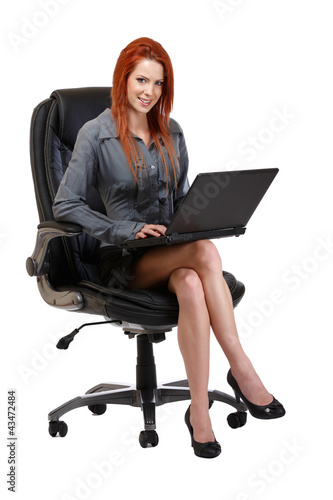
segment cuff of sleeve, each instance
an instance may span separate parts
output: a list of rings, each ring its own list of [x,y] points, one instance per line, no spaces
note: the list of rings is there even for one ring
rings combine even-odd
[[[143,228],[146,223],[144,222],[134,222],[124,221],[124,223],[120,223],[117,229],[116,236],[116,238],[117,242],[134,240],[137,233]]]

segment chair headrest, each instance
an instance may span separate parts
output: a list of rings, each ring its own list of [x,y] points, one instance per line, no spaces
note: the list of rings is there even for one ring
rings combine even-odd
[[[86,122],[95,118],[107,108],[111,107],[111,87],[89,87],[85,88],[64,89],[52,91],[51,98],[55,99],[57,103],[59,119],[59,124],[58,135],[61,141],[71,148],[73,148],[79,130]]]

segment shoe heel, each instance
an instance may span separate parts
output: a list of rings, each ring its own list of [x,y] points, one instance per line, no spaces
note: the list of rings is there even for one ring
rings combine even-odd
[[[238,404],[242,403],[241,402],[241,399],[239,395],[236,391],[233,391],[235,396],[236,402]],[[243,404],[245,405],[244,402]]]

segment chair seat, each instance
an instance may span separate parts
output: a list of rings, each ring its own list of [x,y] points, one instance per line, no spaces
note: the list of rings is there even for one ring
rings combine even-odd
[[[124,289],[104,287],[87,281],[82,281],[77,285],[83,289],[94,291],[112,298],[112,299],[117,298],[136,305],[145,307],[154,310],[172,310],[178,313],[178,302],[176,296],[165,288],[160,288],[153,290]]]
[[[166,289],[146,290],[134,290],[107,288],[88,281],[82,281],[73,285],[57,287],[59,291],[74,291],[81,294],[84,302],[82,312],[100,315],[122,322],[126,322],[136,324],[148,329],[155,328],[164,328],[171,329],[177,325],[179,308],[176,296]]]

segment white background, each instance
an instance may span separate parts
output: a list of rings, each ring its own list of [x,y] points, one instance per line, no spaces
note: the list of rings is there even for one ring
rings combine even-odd
[[[331,356],[332,314],[331,286],[333,257],[331,204],[332,126],[332,9],[330,0],[223,0],[218,4],[211,0],[134,1],[80,0],[27,1],[19,0],[2,5],[1,139],[2,145],[0,250],[1,262],[1,368],[0,473],[1,495],[11,498],[6,486],[7,460],[7,389],[17,389],[18,473],[16,499],[54,500],[122,498],[182,498],[232,500],[329,497],[331,486],[328,454],[332,447]],[[47,412],[102,381],[134,381],[135,342],[127,339],[119,329],[105,326],[83,331],[67,351],[55,350],[56,341],[92,317],[54,310],[42,302],[35,281],[25,273],[25,260],[33,250],[38,220],[29,163],[29,125],[33,108],[57,88],[112,85],[113,67],[122,48],[140,35],[157,39],[170,54],[175,70],[175,103],[173,115],[184,128],[191,162],[190,181],[197,172],[247,168],[279,167],[280,172],[249,225],[246,236],[217,242],[225,267],[245,283],[248,290],[236,313],[243,345],[269,390],[286,405],[287,415],[281,420],[266,422],[249,418],[246,427],[234,431],[226,423],[229,408],[215,403],[211,411],[214,431],[222,446],[222,455],[211,462],[195,458],[183,419],[187,402],[158,408],[159,446],[153,449],[141,449],[136,438],[143,426],[140,409],[128,407],[110,407],[104,416],[94,417],[84,408],[65,415],[69,430],[66,438],[52,439],[48,434]],[[160,382],[185,377],[174,330],[155,350]],[[228,363],[212,339],[211,388],[230,392],[225,379]]]

